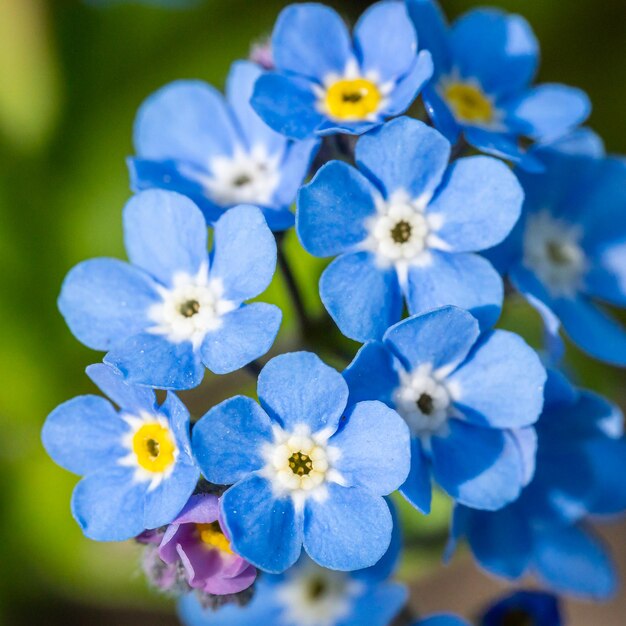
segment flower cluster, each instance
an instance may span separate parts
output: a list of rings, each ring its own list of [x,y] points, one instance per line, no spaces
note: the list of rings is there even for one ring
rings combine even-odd
[[[163,87],[141,106],[134,126],[135,155],[128,160],[133,195],[122,212],[128,262],[108,258],[85,261],[68,272],[58,306],[75,338],[105,356],[86,373],[107,397],[85,395],[66,402],[50,413],[42,432],[43,444],[56,463],[82,477],[72,495],[72,513],[86,536],[97,541],[134,540],[143,547],[143,569],[154,588],[180,597],[179,614],[186,625],[386,626],[399,616],[412,623],[405,587],[391,580],[401,552],[400,522],[389,494],[398,491],[405,505],[429,515],[433,489],[441,489],[454,503],[447,557],[464,537],[482,569],[513,580],[531,572],[547,589],[580,596],[607,598],[618,585],[610,558],[588,527],[587,518],[626,512],[626,447],[621,410],[600,395],[575,387],[561,370],[561,325],[574,343],[599,360],[626,367],[626,333],[602,304],[626,305],[626,164],[605,154],[598,136],[577,126],[589,115],[589,100],[580,90],[560,85],[531,85],[538,61],[538,43],[524,18],[489,9],[471,11],[449,27],[434,0],[384,0],[371,5],[350,32],[337,12],[318,4],[293,4],[280,13],[269,44],[255,47],[250,59],[233,64],[224,95],[200,81],[179,81]],[[480,624],[562,624],[557,599],[543,592],[519,592],[486,609]],[[319,295],[329,317],[316,319],[308,310],[283,242],[292,227],[306,253],[330,260],[319,280]],[[235,394],[194,420],[178,393],[200,386],[206,371],[241,382],[247,374],[256,381],[256,398]],[[518,334],[496,327],[506,295],[517,290],[540,313],[546,329],[543,358]],[[299,334],[280,331],[282,314],[269,287],[278,264],[300,317]],[[459,617],[441,615],[414,622],[415,626],[464,626]],[[348,357],[342,335],[362,345]]]

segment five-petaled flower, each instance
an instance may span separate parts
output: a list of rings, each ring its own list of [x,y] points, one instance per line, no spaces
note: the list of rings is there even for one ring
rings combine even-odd
[[[614,318],[604,311],[602,302],[626,307],[626,164],[622,159],[597,155],[597,148],[589,149],[585,142],[577,152],[566,151],[559,144],[533,151],[535,158],[543,164],[544,170],[538,173],[518,172],[525,192],[525,201],[520,221],[506,241],[490,253],[503,271],[508,269],[511,282],[542,314],[547,329],[556,339],[561,324],[573,342],[594,357],[621,366],[626,366],[626,332]]]
[[[417,37],[402,1],[383,1],[375,4],[366,11],[354,28],[354,43],[343,21],[334,10],[316,3],[294,4],[285,8],[279,17],[273,33],[272,48],[275,70],[260,77],[255,86],[251,102],[255,110],[268,125],[287,136],[299,139],[313,136],[340,133],[361,134],[382,123],[388,118],[401,114],[408,108],[432,73],[431,53],[417,51]]]
[[[205,366],[215,373],[224,374],[238,369],[269,351],[280,326],[281,313],[277,306],[262,303],[242,304],[263,291],[271,281],[276,265],[276,243],[259,209],[251,206],[236,207],[221,217],[214,226],[214,245],[210,256],[207,247],[207,227],[201,212],[188,198],[172,192],[151,190],[140,193],[128,202],[124,214],[126,248],[131,264],[112,259],[96,259],[80,263],[66,277],[59,300],[59,307],[74,335],[90,348],[108,351],[104,361],[115,368],[130,382],[168,389],[187,389],[197,386],[202,380]]]
[[[261,371],[258,381],[258,394],[261,406],[248,397],[236,396],[214,407],[194,426],[193,451],[204,476],[213,483],[232,485],[220,499],[223,519],[234,549],[257,567],[273,573],[281,573],[296,562],[303,546],[311,558],[322,566],[340,570],[351,570],[371,566],[382,557],[390,543],[393,522],[384,497],[404,483],[409,470],[409,432],[401,417],[380,402],[364,402],[348,406],[348,387],[342,376],[312,353],[300,352],[276,356]]]
[[[148,98],[139,110],[134,129],[134,142],[137,156],[128,159],[132,186],[135,191],[153,188],[169,189],[188,196],[201,208],[209,222],[214,222],[228,209],[240,204],[250,204],[261,207],[271,230],[282,230],[293,225],[294,215],[289,209],[306,174],[317,146],[316,140],[293,142],[269,128],[253,111],[249,102],[255,82],[264,72],[254,63],[241,61],[234,64],[228,77],[225,98],[211,86],[200,81],[178,81],[164,87]]]
[[[563,135],[588,118],[591,107],[588,97],[581,90],[557,84],[545,84],[532,87],[531,82],[537,70],[539,55],[538,43],[528,23],[521,17],[490,8],[469,11],[449,29],[435,0],[407,0],[408,9],[417,30],[421,47],[431,52],[434,64],[434,74],[423,93],[425,105],[436,127],[454,144],[462,133],[467,142],[482,151],[512,160],[534,169],[539,164],[527,157],[520,145],[520,137],[543,142]]]
[[[529,573],[535,573],[543,584],[560,592],[595,598],[607,598],[614,592],[617,584],[615,569],[604,548],[585,527],[582,521],[585,516],[614,515],[626,511],[626,487],[623,480],[626,470],[626,442],[623,437],[624,424],[622,411],[602,397],[590,391],[576,389],[558,372],[550,370],[545,390],[545,409],[536,425],[538,440],[535,475],[518,500],[496,512],[477,511],[462,506],[455,509],[449,553],[453,551],[459,538],[466,537],[478,563],[491,573],[511,579],[517,579]],[[507,540],[501,540],[505,531]]]
[[[468,313],[455,307],[446,307],[402,321],[390,328],[381,342],[370,342],[362,348],[343,374],[350,387],[350,403],[368,400],[379,400],[396,409],[408,424],[412,434],[411,471],[400,491],[408,501],[425,513],[430,511],[431,473],[439,485],[458,502],[480,509],[495,510],[516,499],[533,474],[536,439],[532,426],[541,412],[546,373],[535,352],[517,335],[500,329],[480,335],[477,321]]]
[[[169,523],[181,510],[195,489],[200,473],[192,458],[189,437],[189,412],[171,391],[162,405],[158,405],[154,391],[125,383],[113,369],[103,363],[87,367],[87,373],[94,382],[119,408],[118,412],[105,398],[92,395],[80,396],[62,404],[49,415],[43,428],[42,439],[48,454],[61,466],[74,473],[84,476],[75,488],[72,498],[72,513],[87,537],[99,541],[119,541],[132,538],[146,529],[153,529]]]
[[[238,593],[248,588],[254,583],[256,576],[256,569],[232,550],[229,539],[223,530],[219,521],[219,504],[218,497],[212,494],[200,493],[192,496],[183,509],[165,529],[144,533],[138,537],[138,542],[147,544],[149,553],[155,550],[163,568],[169,568],[174,575],[174,579],[181,577],[182,581],[166,581],[170,587],[185,582],[188,590],[192,589],[208,595],[224,595]],[[154,570],[154,558],[152,555],[148,561],[150,569]],[[148,570],[149,578],[152,573]]]
[[[449,167],[450,144],[439,132],[416,120],[400,118],[359,139],[356,148],[356,159],[360,171],[343,162],[333,161],[321,168],[311,183],[301,189],[298,198],[297,229],[302,244],[311,254],[321,257],[340,255],[325,271],[320,282],[320,295],[328,311],[344,334],[359,341],[379,339],[388,327],[401,319],[404,294],[410,314],[418,314],[437,307],[451,304],[470,310],[485,328],[493,325],[499,315],[503,297],[502,280],[489,262],[474,252],[494,246],[508,235],[519,217],[523,200],[522,190],[513,173],[499,160],[483,156],[460,159]]]

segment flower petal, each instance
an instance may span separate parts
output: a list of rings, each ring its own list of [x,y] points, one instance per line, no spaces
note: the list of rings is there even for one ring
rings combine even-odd
[[[129,427],[121,419],[108,401],[98,396],[80,396],[62,404],[50,413],[42,429],[42,442],[47,452],[57,464],[74,473],[81,475],[94,472],[105,466],[113,466],[128,452],[122,444],[122,440]]]
[[[406,480],[410,466],[410,437],[408,427],[396,411],[377,401],[358,402],[347,414],[347,420],[340,431],[329,440],[329,445],[336,447],[342,452],[334,466],[341,474],[348,485],[360,487],[378,495],[386,495],[398,489]],[[384,439],[379,436],[381,432],[385,433]]]
[[[413,199],[424,197],[429,200],[440,182],[447,166],[450,154],[450,143],[437,131],[417,120],[402,117],[388,123],[360,139],[357,144],[355,156],[358,166],[379,182],[389,198],[396,191],[404,190]]]
[[[444,13],[436,0],[407,0],[407,9],[417,31],[419,46],[421,50],[428,50],[432,55],[437,75],[448,72],[451,62],[448,29]]]
[[[350,616],[345,618],[339,622],[340,626],[375,626],[388,626],[399,613],[406,602],[408,597],[408,590],[403,584],[385,582],[371,587],[354,602]]]
[[[453,396],[455,404],[469,421],[478,425],[499,428],[518,428],[536,423],[543,406],[543,389],[546,379],[546,372],[536,352],[518,335],[504,330],[497,330],[484,336],[474,349],[467,360],[449,377],[449,382],[453,389]]]
[[[430,463],[423,451],[422,445],[418,439],[413,438],[411,442],[411,465],[409,474],[405,482],[399,490],[406,500],[424,514],[429,514],[431,510],[432,491]]]
[[[519,132],[538,140],[547,141],[565,134],[569,130],[585,121],[591,112],[591,104],[588,96],[582,90],[558,84],[544,84],[533,88],[515,101],[508,104],[509,110],[507,124],[513,126]]]
[[[439,216],[443,224],[435,233],[447,245],[447,249],[457,252],[467,252],[487,249],[503,241],[513,228],[520,216],[524,196],[522,188],[516,177],[502,161],[488,157],[478,156],[458,160],[449,169],[437,196],[429,206],[427,210],[429,216]]]
[[[320,295],[325,307],[343,334],[350,338],[361,342],[380,339],[387,328],[401,318],[403,302],[397,277],[394,268],[379,268],[373,255],[367,252],[360,252],[343,255],[337,258],[325,269],[320,281]]]
[[[107,354],[104,359],[105,363],[114,367],[129,383],[173,390],[190,389],[199,385],[204,375],[204,368],[199,357],[194,351],[191,342],[173,343],[161,336],[147,333],[142,333],[129,338]]]
[[[417,622],[414,626],[468,626],[467,622],[454,615],[447,615],[443,614],[441,615],[437,615],[431,616]]]
[[[385,334],[384,339],[386,345],[399,358],[406,370],[410,371],[423,364],[431,364],[434,370],[444,368],[448,371],[452,371],[465,359],[478,338],[479,330],[477,320],[466,311],[453,306],[447,306],[424,314],[406,319],[390,328]]]
[[[140,107],[134,124],[134,143],[138,156],[149,159],[158,160],[172,159],[191,162],[205,169],[213,157],[219,155],[230,155],[238,139],[231,117],[222,94],[211,86],[201,81],[177,81],[167,85],[150,96]]]
[[[116,466],[112,468],[106,468],[85,477],[77,485],[72,496],[72,513],[85,535],[94,541],[123,541],[133,538],[144,530],[144,500],[148,483],[134,481],[132,468]]]
[[[72,333],[85,345],[95,350],[107,350],[129,337],[145,329],[149,324],[147,313],[150,306],[159,300],[154,282],[143,272],[124,262],[114,259],[101,258],[84,261],[73,268],[65,278],[58,302],[58,306]]]
[[[290,498],[276,499],[272,493],[270,483],[256,474],[251,474],[227,490],[221,498],[222,515],[234,550],[253,565],[270,573],[281,573],[294,565],[301,553],[303,534],[303,524],[302,513],[296,511],[293,502]]]
[[[414,64],[408,74],[401,79],[395,86],[389,96],[389,103],[384,109],[383,114],[387,117],[391,117],[399,115],[403,113],[408,109],[422,89],[430,79],[433,73],[433,64],[430,52],[423,50],[418,54]]]
[[[121,408],[129,411],[154,410],[156,405],[156,397],[153,390],[148,388],[131,385],[125,382],[119,373],[111,367],[102,363],[90,365],[86,368],[86,372],[90,379],[98,386],[100,390]]]
[[[394,358],[390,351],[379,342],[371,342],[364,345],[358,352],[348,367],[344,370],[343,375],[349,387],[350,393],[349,405],[362,401],[371,400],[379,400],[389,406],[393,406],[392,396],[394,391],[399,384],[399,377],[394,365]]]
[[[321,82],[330,74],[343,74],[348,62],[352,57],[351,40],[345,24],[339,15],[331,8],[315,3],[288,5],[279,15],[272,36],[272,47],[274,62],[279,71],[305,76]]]
[[[539,58],[539,44],[529,24],[523,17],[493,9],[478,9],[468,12],[456,21],[451,30],[450,41],[452,54],[463,77],[478,79],[483,89],[489,94],[500,95],[514,94],[528,85],[536,74]]]
[[[277,306],[263,303],[251,303],[225,315],[222,319],[222,325],[217,329],[209,333],[205,338],[200,351],[203,362],[209,370],[217,374],[226,374],[237,370],[266,354],[271,348],[280,327],[282,316],[282,312]]]
[[[515,438],[505,431],[477,427],[457,419],[450,419],[448,423],[449,431],[444,435],[432,437],[432,455],[433,473],[436,480],[456,501],[469,507],[484,510],[496,510],[517,499],[525,482],[526,472],[525,459]]]
[[[263,446],[273,440],[271,422],[264,410],[253,399],[243,396],[236,396],[217,405],[205,414],[194,426],[192,437],[193,452],[204,476],[211,482],[218,484],[231,484],[243,479],[247,475],[262,468],[265,464],[263,453]]]
[[[276,131],[292,139],[301,140],[313,137],[324,120],[324,116],[318,112],[315,106],[316,100],[312,83],[294,76],[287,76],[270,72],[260,77],[255,84],[251,105],[266,124]]]
[[[345,571],[365,568],[374,565],[385,554],[390,543],[393,524],[388,505],[384,499],[360,488],[347,488],[332,483],[328,485],[328,498],[322,501],[308,500],[305,508],[304,531],[304,546],[306,551],[315,562],[326,568]]]
[[[124,229],[126,249],[131,263],[143,269],[165,285],[172,285],[175,274],[182,273],[192,276],[196,275],[203,264],[208,264],[207,238],[208,234],[204,217],[196,205],[186,197],[173,192],[158,190],[148,190],[135,195],[126,205],[124,211]]]
[[[230,210],[221,217],[215,225],[214,240],[210,278],[221,280],[224,291],[223,298],[238,303],[256,296],[266,289],[274,275],[276,263],[276,242],[261,212],[257,207],[242,205]]]
[[[357,170],[346,163],[338,161],[331,161],[318,170],[312,181],[301,188],[298,195],[297,232],[304,248],[314,256],[323,257],[332,256],[343,252],[364,241],[368,234],[366,219],[376,213],[375,197],[379,194],[370,181]]]
[[[415,60],[417,52],[417,35],[408,15],[404,3],[398,2],[377,2],[367,9],[359,19],[354,29],[354,41],[356,52],[360,60],[361,70],[364,74],[375,73],[381,82],[394,81],[408,72]],[[393,37],[386,36],[387,33],[393,33]]]
[[[430,251],[430,263],[423,266],[413,266],[409,268],[407,302],[410,314],[415,315],[443,306],[452,305],[468,310],[478,321],[482,329],[491,327],[497,320],[500,314],[503,298],[503,288],[502,279],[488,261],[478,255],[469,253],[451,254]]]
[[[286,430],[291,431],[300,424],[305,424],[314,433],[324,429],[329,429],[334,432],[345,409],[348,397],[348,387],[341,374],[321,361],[315,354],[308,352],[293,352],[274,357],[264,367],[258,377],[258,394],[261,404],[273,419],[277,420]]]

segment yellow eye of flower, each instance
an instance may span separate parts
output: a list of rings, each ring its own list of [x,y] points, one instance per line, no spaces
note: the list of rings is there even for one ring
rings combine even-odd
[[[326,93],[326,109],[331,118],[344,121],[353,121],[364,120],[378,111],[383,97],[377,86],[371,81],[359,78],[360,79],[341,80],[336,82],[329,87]]]
[[[218,522],[214,522],[210,523],[199,523],[195,525],[201,541],[208,546],[229,554],[233,554],[229,541],[222,531]]]
[[[457,119],[462,122],[489,124],[493,119],[494,115],[494,111],[492,103],[479,87],[471,84],[459,82],[455,82],[444,87],[444,97]]]
[[[161,473],[168,469],[175,462],[176,445],[169,429],[157,423],[145,424],[134,434],[132,442],[132,447],[137,459],[138,464],[144,469],[150,472]]]

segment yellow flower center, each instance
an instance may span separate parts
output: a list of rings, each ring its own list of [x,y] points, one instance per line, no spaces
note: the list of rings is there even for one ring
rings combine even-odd
[[[383,97],[377,86],[369,80],[358,78],[337,81],[329,87],[326,93],[326,108],[329,116],[337,120],[350,121],[364,120],[378,111]]]
[[[138,464],[144,469],[150,472],[157,473],[162,473],[168,469],[175,461],[176,445],[169,429],[158,423],[144,424],[133,436],[132,447],[137,459]]]
[[[457,119],[462,122],[477,123],[487,124],[493,120],[494,115],[494,111],[492,103],[479,87],[468,83],[455,82],[449,84],[444,87],[444,97]]]
[[[228,554],[233,554],[229,541],[222,531],[218,522],[209,523],[199,523],[195,525],[201,541],[208,546],[219,550]]]

